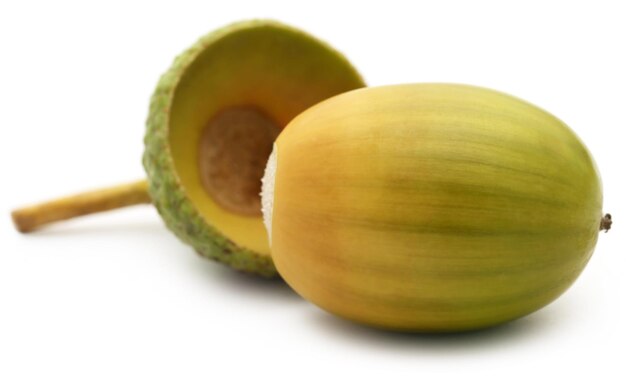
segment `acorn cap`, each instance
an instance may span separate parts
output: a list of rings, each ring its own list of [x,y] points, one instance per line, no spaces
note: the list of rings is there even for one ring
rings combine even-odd
[[[179,238],[193,247],[202,255],[227,264],[236,269],[268,276],[276,276],[262,219],[260,199],[261,177],[275,138],[294,117],[314,104],[333,96],[365,85],[362,78],[345,57],[328,45],[301,31],[274,21],[252,20],[233,24],[208,34],[175,59],[170,69],[162,76],[152,97],[147,125],[143,161],[148,177],[150,196],[166,224]]]

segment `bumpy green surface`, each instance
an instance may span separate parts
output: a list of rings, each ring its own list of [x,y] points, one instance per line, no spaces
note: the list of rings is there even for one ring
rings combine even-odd
[[[175,91],[180,79],[203,51],[224,37],[244,29],[265,28],[273,28],[299,34],[306,43],[314,41],[335,54],[337,63],[345,66],[360,86],[364,86],[359,75],[342,55],[323,43],[295,29],[273,21],[255,20],[233,24],[206,35],[186,51],[176,58],[170,69],[162,76],[152,97],[147,124],[143,162],[149,181],[149,193],[155,205],[166,224],[181,240],[190,245],[201,255],[229,265],[238,270],[255,273],[269,278],[278,275],[270,257],[240,246],[231,241],[208,223],[198,211],[187,195],[177,175],[172,157],[168,137],[170,115]]]

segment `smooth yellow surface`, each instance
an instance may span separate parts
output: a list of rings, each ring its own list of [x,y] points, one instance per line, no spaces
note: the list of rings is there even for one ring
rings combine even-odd
[[[169,136],[171,152],[177,172],[185,192],[207,223],[238,245],[266,255],[270,252],[261,216],[246,216],[227,211],[215,203],[201,185],[198,167],[198,144],[202,130],[217,111],[234,106],[251,106],[261,110],[282,126],[286,125],[292,118],[309,106],[338,93],[363,86],[361,78],[342,57],[325,45],[302,33],[277,24],[264,24],[259,26],[232,30],[221,38],[208,45],[184,75],[177,87],[171,111]]]
[[[272,257],[280,274],[298,293],[323,308],[342,317],[385,328],[421,331],[450,331],[474,329],[494,325],[525,315],[549,303],[571,285],[591,256],[598,234],[602,200],[600,180],[590,155],[572,131],[555,117],[525,102],[497,92],[470,86],[435,84],[418,84],[362,89],[344,94],[312,107],[292,121],[277,140],[277,162],[272,231]]]

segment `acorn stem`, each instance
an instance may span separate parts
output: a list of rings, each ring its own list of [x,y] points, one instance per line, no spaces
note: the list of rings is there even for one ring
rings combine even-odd
[[[600,230],[604,230],[606,233],[611,227],[612,223],[612,219],[611,214],[607,213],[602,218],[600,224]]]
[[[115,209],[138,204],[148,204],[152,202],[147,190],[148,186],[147,180],[143,180],[78,194],[14,210],[11,214],[16,229],[23,233],[27,233],[47,224],[58,221],[65,220],[81,216]]]

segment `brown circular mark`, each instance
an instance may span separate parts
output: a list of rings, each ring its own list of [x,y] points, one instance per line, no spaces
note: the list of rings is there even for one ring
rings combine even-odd
[[[204,129],[201,136],[198,157],[201,182],[205,189],[218,205],[230,211],[244,215],[255,216],[261,216],[261,202],[260,198],[261,180],[267,160],[272,150],[273,143],[280,131],[279,126],[261,111],[251,106],[238,106],[225,109],[216,114],[208,123]]]
[[[603,231],[608,232],[608,230],[610,230],[612,223],[612,218],[611,214],[607,213],[602,218],[600,224],[600,230],[605,230]]]

